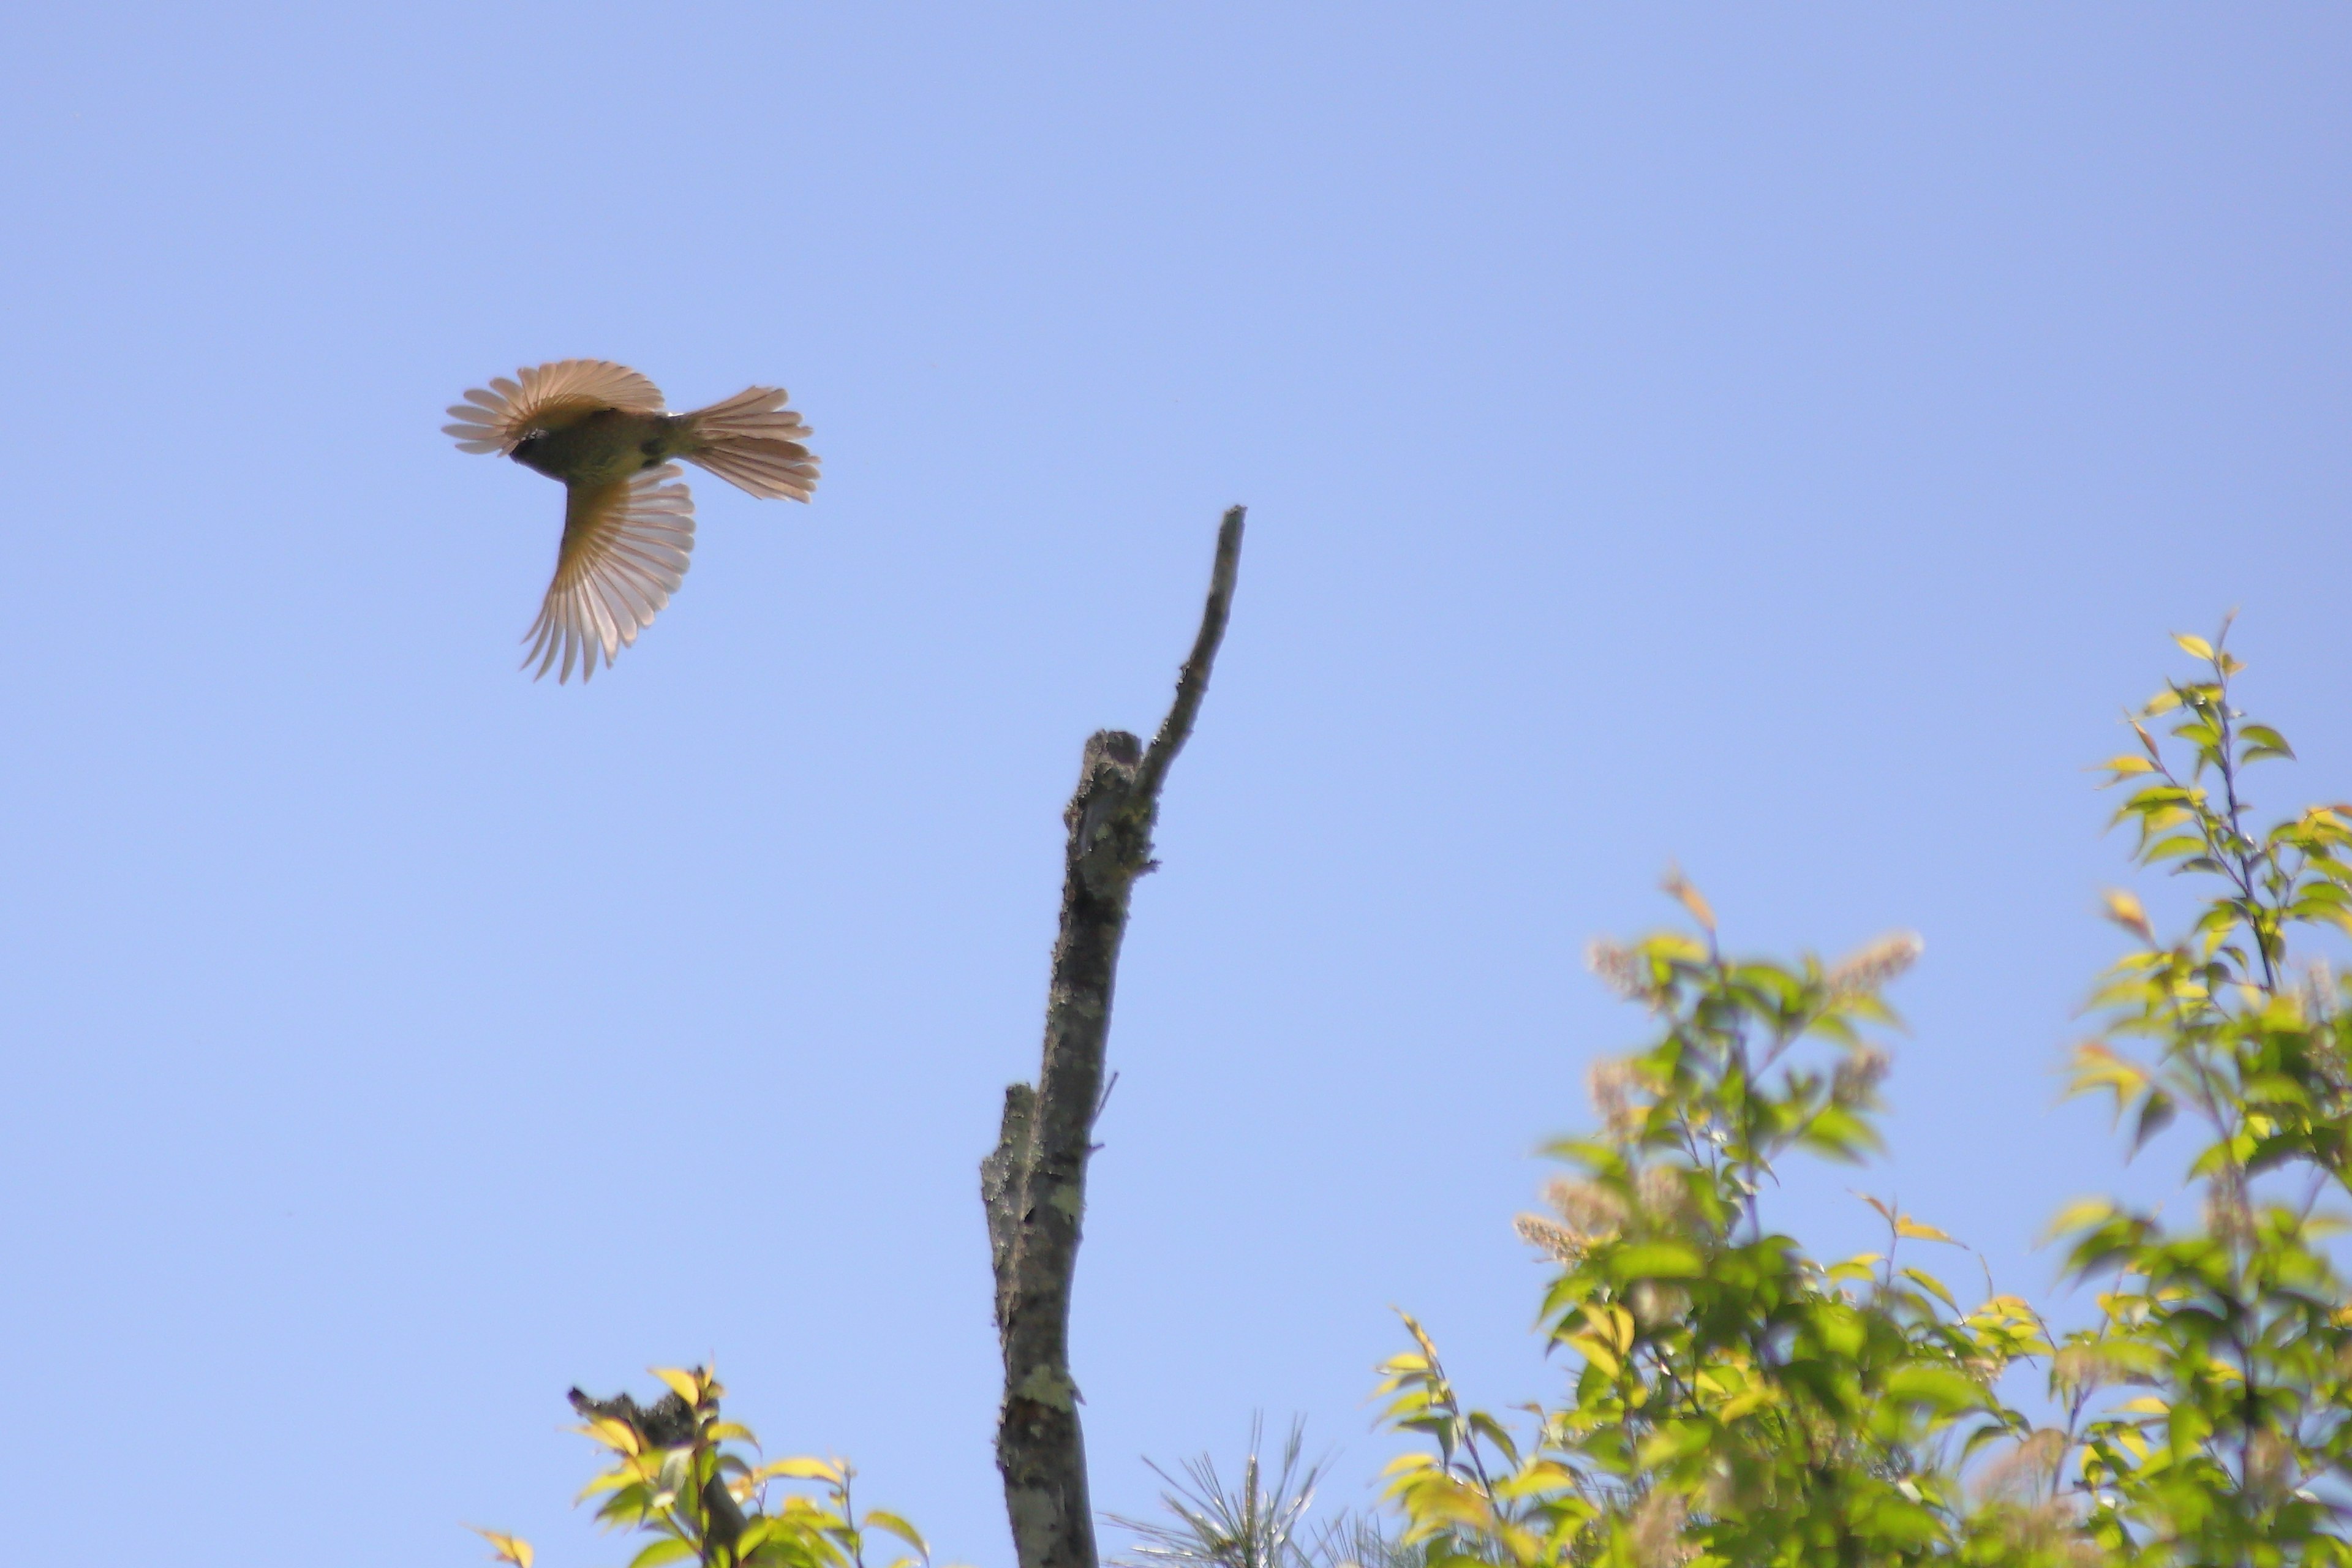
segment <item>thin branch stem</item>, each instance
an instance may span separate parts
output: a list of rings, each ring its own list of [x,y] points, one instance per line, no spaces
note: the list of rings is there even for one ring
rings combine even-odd
[[[1168,770],[1188,740],[1207,690],[1211,670],[1229,620],[1244,533],[1245,509],[1238,505],[1229,508],[1221,521],[1210,587],[1193,648],[1180,671],[1174,700],[1143,758],[1134,781],[1137,794],[1155,805]]]

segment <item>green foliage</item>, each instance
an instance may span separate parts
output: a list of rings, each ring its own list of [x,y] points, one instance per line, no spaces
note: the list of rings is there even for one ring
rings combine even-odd
[[[1939,1448],[1966,1449],[2023,1426],[1995,1397],[1993,1384],[2011,1360],[2048,1349],[2042,1328],[2022,1303],[1999,1297],[1963,1315],[1948,1285],[1901,1252],[1904,1241],[1947,1242],[1941,1233],[1882,1204],[1887,1249],[1823,1266],[1766,1225],[1761,1197],[1777,1163],[1801,1152],[1851,1161],[1876,1145],[1871,1119],[1886,1058],[1874,1037],[1895,1021],[1879,991],[1917,954],[1916,938],[1891,936],[1835,967],[1725,958],[1704,901],[1676,878],[1668,884],[1701,922],[1700,936],[1669,933],[1594,950],[1594,966],[1620,993],[1650,1007],[1660,1026],[1650,1047],[1594,1074],[1601,1129],[1551,1149],[1576,1174],[1551,1188],[1553,1216],[1523,1220],[1522,1232],[1559,1263],[1542,1308],[1549,1338],[1580,1361],[1570,1398],[1517,1433],[1491,1415],[1462,1409],[1427,1335],[1408,1319],[1418,1348],[1384,1366],[1391,1421],[1434,1438],[1436,1453],[1409,1455],[1393,1465],[1391,1492],[1411,1521],[1407,1540],[1439,1543],[1433,1562],[1648,1563],[1674,1560],[1738,1563],[1902,1563],[1948,1552],[1958,1540],[1956,1494]]]
[[[2252,765],[2293,755],[2285,739],[2232,707],[2230,682],[2242,666],[2216,642],[2183,637],[2180,645],[2207,667],[2199,679],[2171,683],[2132,723],[2143,751],[2108,762],[2110,781],[2131,788],[2116,817],[2136,827],[2137,859],[2220,884],[2185,937],[2164,944],[2130,895],[2111,895],[2110,913],[2140,944],[2110,970],[2095,996],[2106,1028],[2074,1056],[2074,1089],[2110,1096],[2136,1149],[2185,1110],[2200,1133],[2186,1173],[2203,1201],[2197,1227],[2168,1227],[2157,1215],[2104,1200],[2072,1206],[2056,1223],[2075,1276],[2104,1281],[2098,1325],[2071,1337],[2053,1367],[2053,1391],[2082,1405],[2096,1387],[2128,1383],[2147,1392],[2072,1426],[2093,1536],[2121,1558],[2162,1563],[2352,1562],[2344,1530],[2352,1429],[2352,1311],[2326,1242],[2342,1225],[2319,1204],[2347,1190],[2346,1136],[2352,1124],[2352,1010],[2326,964],[2292,965],[2288,937],[2298,926],[2352,931],[2352,806],[2315,806],[2257,832],[2241,791]],[[2146,727],[2168,714],[2186,777]]]
[[[855,1469],[845,1461],[802,1457],[759,1462],[757,1439],[748,1428],[720,1416],[723,1387],[706,1369],[653,1369],[684,1407],[675,1434],[652,1422],[593,1413],[579,1429],[601,1447],[610,1465],[583,1489],[580,1500],[597,1497],[599,1523],[649,1538],[630,1561],[629,1568],[690,1563],[708,1568],[868,1568],[867,1545],[878,1534],[892,1537],[913,1551],[891,1559],[887,1568],[929,1568],[929,1552],[920,1534],[901,1517],[877,1509],[858,1515],[851,1500]],[[531,1568],[531,1546],[515,1537],[484,1531],[499,1562]],[[777,1483],[806,1483],[814,1491],[793,1490]]]
[[[2113,893],[2109,912],[2140,941],[2095,994],[2107,1027],[2074,1061],[2074,1089],[2113,1095],[2135,1151],[2187,1109],[2208,1136],[2186,1173],[2205,1198],[2202,1225],[2182,1232],[2111,1201],[2074,1206],[2057,1223],[2074,1275],[2101,1282],[2095,1325],[2059,1338],[2023,1300],[1994,1292],[1969,1309],[1904,1243],[1951,1244],[1942,1232],[1870,1198],[1888,1228],[1885,1251],[1824,1263],[1767,1226],[1762,1200],[1780,1163],[1807,1154],[1850,1162],[1873,1151],[1890,1013],[1879,993],[1918,952],[1915,938],[1890,937],[1834,967],[1726,957],[1706,903],[1677,875],[1667,881],[1698,928],[1593,949],[1594,969],[1656,1021],[1650,1045],[1593,1075],[1601,1127],[1550,1150],[1571,1169],[1519,1228],[1559,1266],[1542,1302],[1543,1331],[1576,1364],[1567,1396],[1510,1423],[1461,1405],[1428,1334],[1408,1317],[1415,1348],[1382,1366],[1388,1421],[1431,1442],[1391,1465],[1389,1494],[1433,1568],[1454,1564],[2205,1563],[2343,1563],[2352,1429],[2352,1320],[2318,1200],[2347,1186],[2352,1081],[2352,1010],[2325,966],[2291,967],[2288,934],[2300,926],[2352,927],[2352,807],[2315,807],[2255,834],[2239,785],[2250,764],[2293,755],[2284,737],[2230,706],[2237,661],[2217,645],[2180,638],[2208,673],[2170,686],[2133,722],[2144,752],[2110,762],[2143,864],[2205,877],[2218,889],[2179,943],[2160,944],[2137,899]],[[2002,1374],[2028,1362],[2042,1365],[2057,1422],[2044,1426],[2003,1399]],[[2179,767],[2145,722],[2172,713]]]

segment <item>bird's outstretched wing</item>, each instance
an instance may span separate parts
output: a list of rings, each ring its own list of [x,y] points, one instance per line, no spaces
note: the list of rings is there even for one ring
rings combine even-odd
[[[663,394],[642,374],[605,360],[567,360],[519,370],[516,379],[494,377],[489,387],[467,390],[465,402],[447,410],[457,422],[443,426],[463,450],[474,453],[507,453],[540,421],[558,413],[592,411],[610,407],[642,413],[663,412]]]
[[[692,500],[673,463],[597,487],[568,489],[566,521],[556,569],[537,619],[526,636],[530,645],[523,666],[538,661],[537,679],[560,663],[559,682],[567,681],[577,659],[584,680],[593,676],[600,653],[608,667],[621,646],[631,645],[678,587],[689,563],[693,540]]]

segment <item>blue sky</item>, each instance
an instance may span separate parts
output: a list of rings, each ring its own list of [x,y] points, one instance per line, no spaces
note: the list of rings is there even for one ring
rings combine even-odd
[[[89,1530],[192,1563],[476,1562],[460,1520],[524,1531],[551,1565],[621,1561],[567,1505],[588,1464],[561,1397],[710,1354],[774,1451],[839,1450],[950,1560],[1009,1563],[989,1445],[997,1376],[975,1173],[1005,1080],[1034,1071],[1065,798],[1088,731],[1156,721],[1190,633],[1221,508],[1253,508],[1236,619],[1197,737],[1175,773],[1126,956],[1076,1329],[1100,1506],[1148,1507],[1143,1455],[1237,1454],[1252,1411],[1307,1414],[1347,1502],[1391,1450],[1362,1402],[1410,1308],[1489,1403],[1557,1389],[1528,1331],[1540,1277],[1507,1228],[1546,1174],[1532,1150],[1584,1121],[1584,1068],[1641,1031],[1582,970],[1584,942],[1669,919],[1655,879],[1678,859],[1743,949],[1842,951],[1897,925],[1921,930],[1886,1163],[1795,1183],[1779,1218],[1826,1247],[1867,1244],[1857,1184],[1976,1242],[2005,1285],[2042,1294],[2053,1267],[2032,1241],[2061,1199],[2117,1180],[2102,1112],[2054,1105],[2053,1067],[2116,934],[2094,912],[2125,862],[2084,767],[2119,746],[2118,710],[2185,665],[2165,638],[2240,608],[2246,697],[2305,756],[2256,792],[2268,806],[2352,795],[2346,547],[2351,20],[2336,9],[640,6],[47,7],[0,57],[5,426],[22,437],[5,525],[26,572],[1,702],[0,966],[11,1068],[0,1111],[0,1352],[20,1418],[0,1434],[20,1561],[89,1561]],[[691,406],[759,380],[790,386],[826,464],[814,507],[755,501],[702,476],[695,569],[656,626],[585,690],[515,673],[561,521],[555,488],[440,436],[443,405],[493,374],[569,355],[619,359]]]

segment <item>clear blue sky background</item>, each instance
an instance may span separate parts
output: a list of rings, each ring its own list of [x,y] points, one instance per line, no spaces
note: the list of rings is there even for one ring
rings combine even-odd
[[[2053,1065],[2116,935],[2094,912],[2125,863],[2084,765],[2119,747],[2118,710],[2186,664],[2165,639],[2241,606],[2247,699],[2304,750],[2264,804],[2352,795],[2347,432],[2352,20],[2339,9],[630,6],[41,7],[0,56],[0,330],[17,622],[0,692],[0,972],[9,1071],[0,1107],[0,1454],[16,1561],[415,1564],[479,1560],[460,1520],[524,1531],[553,1568],[621,1560],[566,1504],[587,1468],[561,1395],[711,1354],[773,1450],[841,1450],[951,1559],[1009,1563],[989,1447],[997,1375],[975,1176],[1005,1080],[1034,1071],[1065,796],[1090,729],[1154,721],[1192,626],[1219,509],[1253,506],[1238,614],[1129,942],[1076,1329],[1100,1505],[1147,1507],[1142,1454],[1237,1453],[1252,1410],[1308,1414],[1347,1501],[1391,1450],[1361,1403],[1411,1308],[1488,1402],[1556,1389],[1528,1329],[1540,1277],[1507,1228],[1546,1174],[1534,1147],[1583,1123],[1585,1068],[1641,1031],[1582,970],[1585,941],[1668,919],[1654,880],[1678,858],[1743,948],[1843,950],[1895,925],[1922,930],[1887,1163],[1800,1183],[1777,1216],[1826,1247],[1866,1244],[1855,1183],[1971,1238],[2009,1287],[2050,1284],[2034,1235],[2060,1199],[2116,1180],[2103,1112],[2053,1105]],[[560,521],[552,485],[449,444],[441,406],[494,374],[575,354],[636,365],[685,407],[761,379],[790,385],[826,462],[814,507],[758,502],[698,477],[702,540],[686,588],[638,647],[585,690],[515,673]]]

